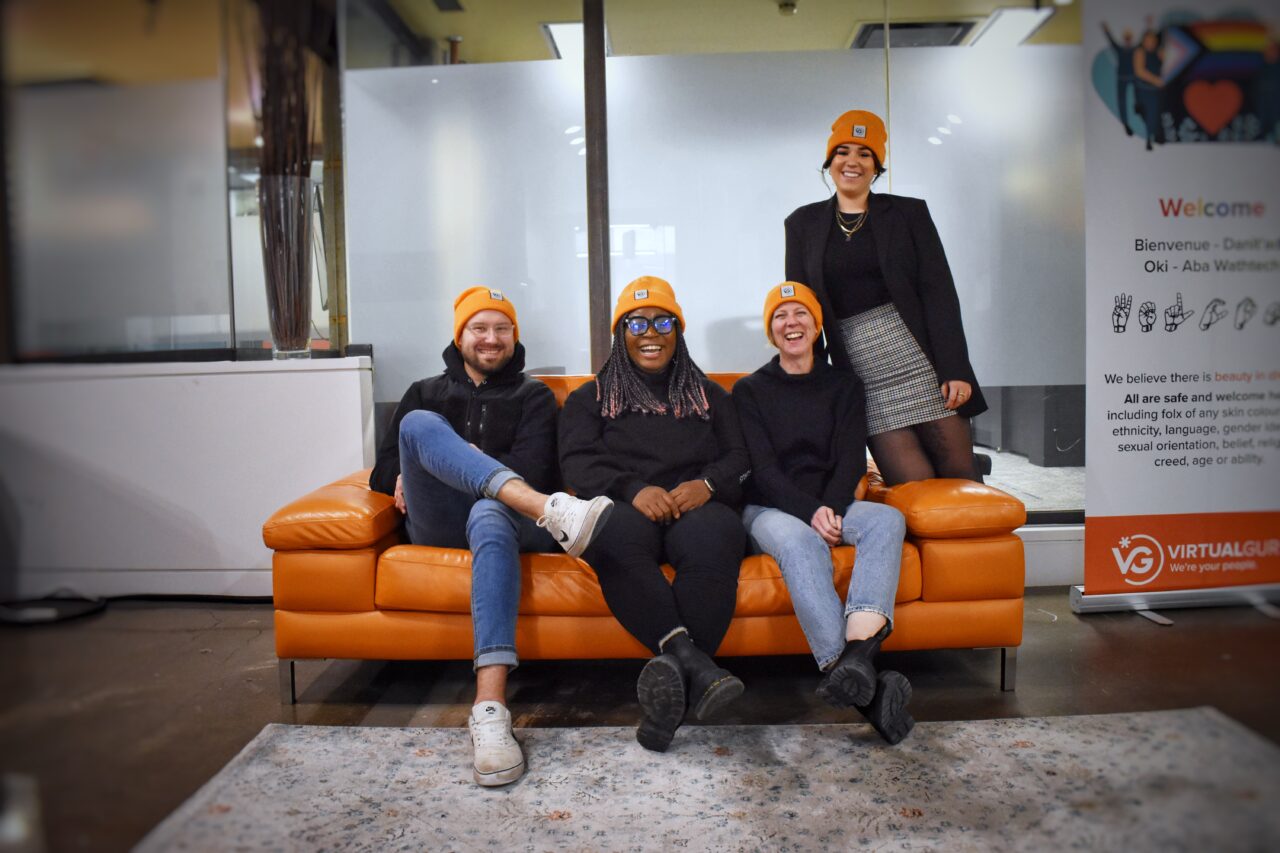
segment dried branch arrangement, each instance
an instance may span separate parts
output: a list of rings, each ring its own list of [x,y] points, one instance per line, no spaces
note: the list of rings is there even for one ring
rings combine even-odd
[[[262,86],[260,111],[262,144],[259,152],[260,178],[258,186],[269,319],[276,353],[304,354],[309,345],[311,281],[311,142],[313,134],[311,102],[317,70],[304,42],[312,24],[311,0],[257,0],[261,27],[260,69]]]

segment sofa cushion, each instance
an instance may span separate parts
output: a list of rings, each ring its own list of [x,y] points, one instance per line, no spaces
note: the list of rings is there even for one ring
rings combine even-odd
[[[1022,539],[1013,534],[1002,534],[997,536],[959,540],[955,539],[925,540],[918,543],[923,567],[923,585],[921,597],[925,601],[967,601],[1022,598],[1025,587],[1024,552]]]
[[[455,613],[470,613],[471,553],[465,550],[401,544],[383,553],[378,565],[374,603],[381,609]],[[609,614],[593,570],[586,563],[564,554],[521,554],[521,594],[519,612],[552,615],[605,615]]]
[[[947,539],[992,536],[1011,532],[1026,522],[1026,511],[1023,503],[1007,493],[987,485],[963,479],[934,479],[905,483],[885,489],[872,487],[872,497],[896,508],[905,516],[909,535],[922,538]]]
[[[454,613],[470,612],[471,554],[466,550],[400,545],[383,552],[377,567],[375,602],[378,609]],[[594,571],[583,561],[561,554],[523,554],[519,614],[604,616],[610,614]],[[760,616],[792,613],[792,605],[776,562],[766,556],[752,556],[741,562],[735,616]],[[897,601],[918,600],[922,588],[920,558],[915,544],[904,544]],[[842,547],[834,550],[834,585],[842,594],[847,589],[854,559],[854,548]],[[669,581],[675,576],[672,568],[663,567]]]
[[[279,551],[274,552],[272,577],[274,606],[279,610],[352,612],[373,610],[376,565],[381,552],[398,543],[397,537],[391,536],[369,548],[345,550],[326,549]]]
[[[263,526],[263,540],[267,547],[278,551],[316,549],[357,549],[371,547],[397,529],[402,518],[391,497],[368,489],[369,470],[365,469],[322,487],[287,505],[273,514]]]

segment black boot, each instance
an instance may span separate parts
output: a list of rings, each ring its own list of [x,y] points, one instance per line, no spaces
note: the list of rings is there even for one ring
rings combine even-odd
[[[915,721],[906,708],[912,694],[912,688],[905,676],[895,671],[883,671],[877,676],[875,694],[869,704],[856,706],[858,711],[868,720],[884,740],[890,744],[896,744],[905,738],[915,725]]]
[[[645,666],[637,682],[637,696],[644,715],[636,734],[638,741],[644,748],[661,752],[666,751],[684,717],[686,709],[686,676],[677,659],[671,654],[662,654],[651,659]]]
[[[873,661],[883,641],[890,634],[890,627],[887,622],[876,634],[869,638],[847,642],[841,655],[820,682],[816,690],[817,695],[829,704],[838,707],[866,705],[872,701],[876,691],[876,672]]]
[[[721,711],[744,692],[744,686],[740,679],[718,665],[704,652],[694,644],[688,634],[682,632],[669,639],[664,646],[665,656],[674,656],[687,677],[686,687],[689,707],[697,719],[702,720]]]

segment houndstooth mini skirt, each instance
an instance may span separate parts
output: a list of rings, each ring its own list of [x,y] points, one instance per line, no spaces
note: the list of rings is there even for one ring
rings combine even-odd
[[[869,436],[954,415],[954,411],[945,408],[937,373],[891,302],[838,321],[840,336],[853,369],[864,385]]]

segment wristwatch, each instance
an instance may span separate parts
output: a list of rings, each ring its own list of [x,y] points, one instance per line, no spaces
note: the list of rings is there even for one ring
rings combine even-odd
[[[702,481],[712,495],[715,495],[716,489],[709,477],[703,477]]]

